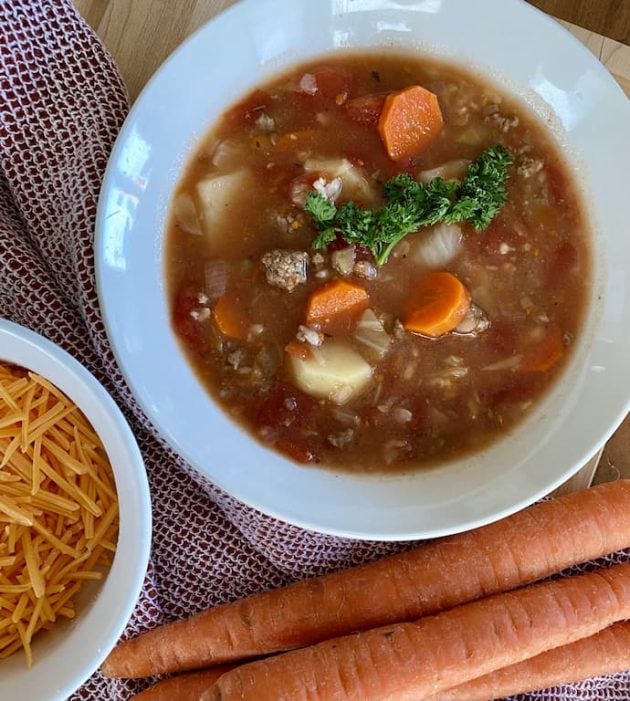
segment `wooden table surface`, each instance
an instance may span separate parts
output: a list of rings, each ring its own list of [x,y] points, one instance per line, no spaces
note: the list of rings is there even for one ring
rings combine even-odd
[[[116,60],[128,87],[130,97],[133,101],[143,86],[164,60],[189,34],[222,10],[234,4],[235,0],[73,0],[79,10],[99,35]],[[614,25],[618,30],[605,35],[628,39],[630,32],[630,0],[530,0],[534,4],[549,11],[556,10],[557,16],[575,23],[561,22],[588,46],[616,77],[626,92],[630,95],[630,47],[582,27],[606,29]]]
[[[73,0],[79,10],[101,38],[117,62],[129,90],[130,100],[134,100],[146,82],[168,55],[193,31],[222,10],[233,4],[236,0]],[[610,71],[630,97],[630,48],[610,36],[628,42],[630,34],[630,0],[529,0],[534,4],[560,18],[560,22],[587,46]],[[606,446],[595,477],[596,482],[614,479],[622,475],[630,478],[630,416]],[[597,463],[595,458],[567,484],[570,489],[590,483]],[[591,30],[598,29],[601,34]]]

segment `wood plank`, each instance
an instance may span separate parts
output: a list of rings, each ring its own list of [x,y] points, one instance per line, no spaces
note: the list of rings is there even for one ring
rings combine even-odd
[[[592,31],[630,45],[630,0],[527,0],[532,4],[547,13]]]
[[[595,479],[596,483],[609,481],[613,481],[620,478],[630,479],[630,414],[606,445],[603,454]]]
[[[76,6],[99,35],[117,62],[129,91],[130,99],[134,100],[146,82],[171,52],[191,33],[221,11],[233,4],[234,0],[153,0],[149,2],[131,2],[127,0],[74,0]],[[566,22],[560,22],[594,53],[608,68],[626,92],[630,95],[630,47]],[[630,6],[630,0],[624,0]]]
[[[603,450],[600,450],[597,454],[580,469],[576,474],[555,490],[552,494],[556,497],[586,488],[592,484],[598,471]]]
[[[227,6],[233,4],[234,0],[155,0],[148,1],[111,0],[74,0],[75,4],[97,33],[113,56],[127,86],[132,103],[146,83],[172,51],[195,29]]]

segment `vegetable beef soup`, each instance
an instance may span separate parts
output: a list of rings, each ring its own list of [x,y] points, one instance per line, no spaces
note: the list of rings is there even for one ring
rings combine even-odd
[[[166,241],[166,270],[173,328],[201,382],[225,411],[262,443],[297,461],[354,471],[395,471],[441,462],[471,453],[506,434],[556,380],[570,355],[587,307],[590,274],[588,232],[577,189],[546,126],[524,105],[462,68],[407,54],[339,55],[298,67],[255,90],[227,110],[198,147],[174,194]]]

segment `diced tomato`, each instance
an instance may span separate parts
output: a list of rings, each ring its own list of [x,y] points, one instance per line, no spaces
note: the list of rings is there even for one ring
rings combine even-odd
[[[350,244],[342,236],[338,235],[335,240],[328,244],[326,248],[329,253],[341,250],[348,247]],[[365,260],[372,261],[375,259],[369,249],[363,246],[355,244],[355,256],[356,260]]]
[[[538,390],[535,384],[528,378],[523,378],[521,375],[518,379],[491,393],[484,403],[491,409],[495,411],[506,409],[511,406],[529,400]]]
[[[198,294],[199,296],[199,286],[189,285],[182,289],[175,299],[174,307],[172,313],[172,326],[177,335],[189,344],[197,346],[203,343],[203,339],[202,328],[199,322],[192,318],[191,313],[193,310],[199,307]]]
[[[316,454],[314,450],[309,447],[305,438],[294,435],[283,435],[278,438],[275,443],[275,447],[280,451],[299,463],[306,463],[313,462],[316,458]]]
[[[259,406],[254,420],[258,426],[270,427],[273,431],[274,438],[269,442],[276,448],[298,462],[307,463],[316,459],[316,446],[314,441],[306,437],[300,430],[311,426],[313,413],[315,406],[314,400],[298,390],[284,383],[278,383],[266,395]]]
[[[384,180],[387,180],[397,175],[404,173],[408,174],[415,178],[417,168],[412,158],[404,158],[397,161],[388,161],[381,169],[381,173]]]
[[[346,104],[346,111],[350,119],[355,122],[363,125],[376,127],[381,113],[386,96],[385,92],[379,94],[365,95],[348,101]]]
[[[317,88],[317,93],[326,99],[336,101],[337,98],[343,97],[344,101],[349,96],[352,84],[352,77],[349,71],[335,67],[323,67],[317,69],[312,72],[315,77]]]
[[[330,253],[341,250],[348,247],[349,245],[342,236],[338,235],[335,240],[328,244],[327,251]]]
[[[579,254],[577,249],[570,241],[563,241],[556,249],[552,255],[548,266],[547,279],[547,285],[553,289],[561,287],[565,284],[567,275],[576,272],[579,268]]]
[[[545,167],[545,172],[547,176],[547,184],[551,200],[556,206],[560,206],[564,204],[566,199],[566,190],[565,179],[560,169],[552,164],[547,164]]]
[[[546,328],[545,335],[527,348],[525,354],[521,368],[524,372],[533,373],[545,373],[557,364],[563,358],[565,351],[562,331],[560,327],[556,325],[551,325]]]
[[[506,357],[516,353],[518,342],[518,336],[517,331],[514,325],[502,320],[498,320],[493,322],[490,328],[485,334],[485,339],[491,350],[500,355]]]
[[[265,396],[258,408],[257,417],[257,425],[276,427],[287,426],[300,427],[307,426],[313,412],[315,404],[313,399],[299,390],[285,383],[277,383]]]
[[[267,110],[271,102],[271,96],[263,90],[257,89],[229,110],[226,114],[226,119],[236,124],[246,122],[255,121],[266,108]]]
[[[286,345],[284,349],[286,353],[293,357],[301,360],[305,360],[311,357],[311,346],[307,343],[300,342],[296,340],[292,340]]]

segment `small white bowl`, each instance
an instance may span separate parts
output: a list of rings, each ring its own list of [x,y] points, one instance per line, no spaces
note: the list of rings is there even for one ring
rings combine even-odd
[[[0,320],[0,361],[7,361],[41,374],[73,400],[88,418],[103,443],[113,468],[119,503],[119,531],[118,544],[111,568],[102,582],[91,583],[82,590],[78,599],[77,616],[70,621],[60,621],[53,630],[34,637],[33,645],[34,666],[28,670],[24,655],[19,652],[0,662],[0,699],[16,701],[63,701],[85,682],[99,666],[118,640],[132,613],[141,590],[148,563],[151,538],[151,508],[148,484],[143,460],[132,432],[118,407],[100,383],[77,361],[61,348],[30,330],[5,320]]]
[[[630,265],[627,225],[630,108],[626,97],[597,58],[556,22],[520,0],[242,0],[195,33],[166,61],[139,98],[125,123],[111,157],[99,202],[96,243],[97,275],[101,305],[111,342],[123,372],[143,408],[171,445],[203,474],[232,495],[265,512],[307,528],[351,537],[394,540],[433,537],[472,528],[509,514],[554,489],[582,466],[610,435],[628,410],[630,391]],[[288,66],[334,51],[393,48],[448,58],[490,77],[502,88],[529,103],[542,119],[549,119],[591,206],[595,253],[592,301],[575,354],[559,382],[524,423],[480,454],[433,469],[389,477],[351,475],[296,465],[258,444],[212,401],[192,372],[170,328],[164,278],[164,230],[168,204],[182,168],[199,139],[231,102]]]

